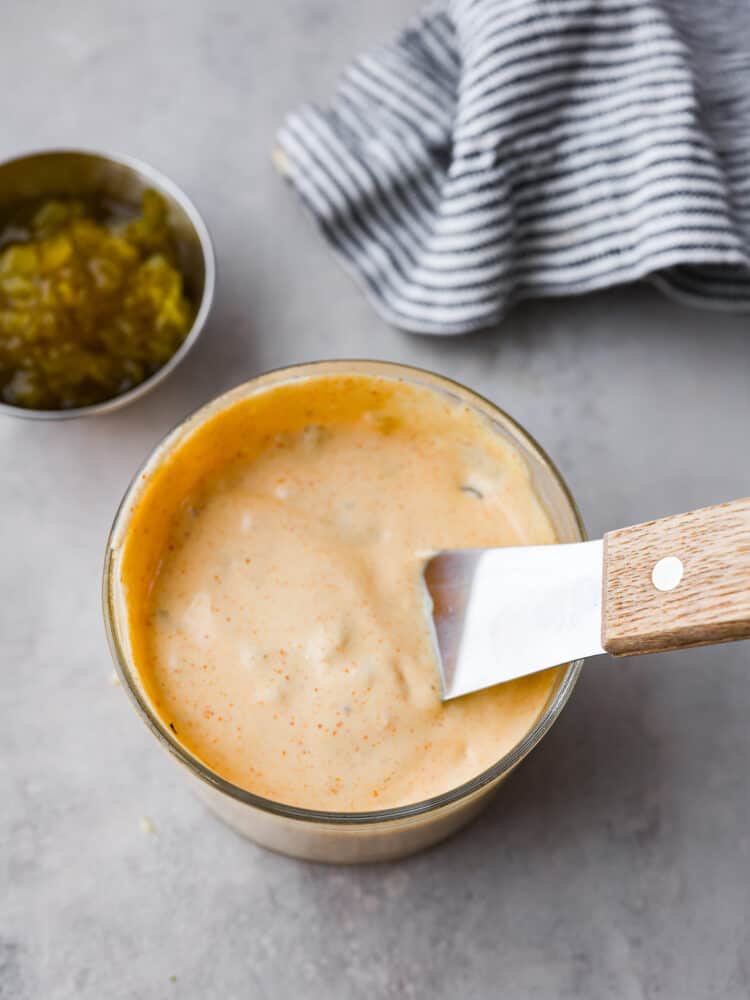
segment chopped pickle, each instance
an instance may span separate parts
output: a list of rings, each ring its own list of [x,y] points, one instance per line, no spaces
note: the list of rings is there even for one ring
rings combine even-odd
[[[143,381],[162,366],[177,350],[192,325],[195,310],[185,293],[167,217],[167,206],[161,195],[149,190],[142,197],[141,215],[128,221],[102,219],[99,211],[81,201],[51,200],[36,207],[23,222],[13,221],[0,230],[0,398],[8,404],[33,409],[66,409],[89,405],[119,395]]]

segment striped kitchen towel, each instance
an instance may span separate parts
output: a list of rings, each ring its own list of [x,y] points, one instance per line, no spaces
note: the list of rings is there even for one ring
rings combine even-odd
[[[358,279],[383,317],[399,327],[426,333],[459,333],[493,324],[519,298],[576,294],[648,276],[666,291],[697,305],[750,309],[750,3],[733,0],[514,0],[455,0],[428,8],[393,42],[361,56],[345,73],[328,107],[307,106],[287,118],[278,136],[278,160],[344,265]]]

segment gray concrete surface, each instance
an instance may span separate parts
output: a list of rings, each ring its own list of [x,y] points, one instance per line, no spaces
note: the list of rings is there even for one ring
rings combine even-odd
[[[353,869],[313,866],[266,853],[222,827],[192,798],[110,678],[99,606],[99,573],[107,527],[134,467],[169,426],[216,393],[268,367],[326,356],[369,356],[415,363],[451,375],[497,400],[532,430],[557,460],[580,502],[591,532],[750,493],[750,342],[747,318],[703,314],[671,304],[647,287],[519,308],[494,332],[447,342],[404,335],[382,324],[328,253],[268,161],[274,129],[284,111],[310,95],[324,96],[348,55],[391,32],[411,10],[411,1],[312,0],[67,4],[4,1],[0,53],[0,156],[47,144],[85,144],[129,151],[161,167],[195,196],[215,236],[221,271],[216,308],[203,343],[163,388],[128,410],[92,421],[47,425],[1,420],[0,441],[0,999],[137,998],[533,998],[537,1000],[744,998],[750,993],[750,646],[740,645],[635,661],[592,661],[560,722],[473,828],[436,849],[396,865]],[[155,833],[141,832],[142,816],[153,819]]]

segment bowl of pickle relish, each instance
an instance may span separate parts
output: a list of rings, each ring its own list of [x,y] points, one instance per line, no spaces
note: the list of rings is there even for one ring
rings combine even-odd
[[[149,391],[178,365],[202,331],[214,296],[215,266],[210,236],[195,206],[175,184],[152,168],[126,157],[74,150],[33,153],[0,164],[0,411],[22,417],[50,419],[83,416],[117,408]]]

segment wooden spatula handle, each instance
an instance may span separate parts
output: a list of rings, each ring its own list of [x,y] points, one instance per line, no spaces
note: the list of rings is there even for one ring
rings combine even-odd
[[[628,655],[750,638],[750,497],[610,532],[605,537],[602,630],[602,645],[614,655]]]

